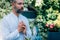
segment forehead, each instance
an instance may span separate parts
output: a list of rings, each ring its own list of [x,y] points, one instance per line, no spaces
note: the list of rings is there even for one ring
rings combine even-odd
[[[24,2],[24,0],[16,0],[16,2],[21,3],[19,2]]]

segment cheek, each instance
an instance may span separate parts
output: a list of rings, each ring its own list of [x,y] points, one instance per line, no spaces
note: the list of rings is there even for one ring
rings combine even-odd
[[[20,9],[23,7],[20,5],[16,5],[17,8]]]

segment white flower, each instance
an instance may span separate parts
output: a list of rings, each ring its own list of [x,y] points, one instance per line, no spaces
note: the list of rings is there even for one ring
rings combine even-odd
[[[35,6],[39,6],[42,5],[43,1],[44,0],[36,0]]]

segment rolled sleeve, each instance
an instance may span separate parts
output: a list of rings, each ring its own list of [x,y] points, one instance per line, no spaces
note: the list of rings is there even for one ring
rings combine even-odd
[[[13,40],[19,37],[19,33],[16,29],[14,32],[10,33],[10,34],[5,36],[4,39],[9,40]]]

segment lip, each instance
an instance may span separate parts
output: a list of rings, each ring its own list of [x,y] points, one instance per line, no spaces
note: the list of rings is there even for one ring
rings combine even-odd
[[[19,9],[18,8],[17,13],[22,13],[23,10]]]

